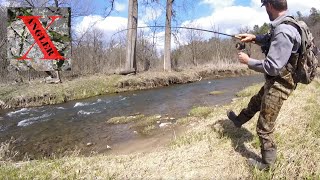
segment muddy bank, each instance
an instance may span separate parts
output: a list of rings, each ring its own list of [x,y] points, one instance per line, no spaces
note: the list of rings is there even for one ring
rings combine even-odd
[[[229,69],[201,68],[195,69],[190,69],[179,72],[147,72],[132,76],[108,75],[95,75],[88,77],[82,77],[69,81],[64,81],[60,84],[46,84],[40,81],[36,81],[25,84],[20,84],[0,85],[0,109],[4,109],[24,107],[29,107],[63,103],[68,101],[87,98],[105,94],[129,91],[134,90],[148,89],[171,85],[172,84],[183,84],[198,81],[205,78],[217,78],[249,75],[255,73],[243,66],[230,66]]]

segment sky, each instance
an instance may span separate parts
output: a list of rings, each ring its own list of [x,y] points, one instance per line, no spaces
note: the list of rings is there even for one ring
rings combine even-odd
[[[174,8],[175,10],[175,18],[172,25],[175,26],[184,26],[215,30],[221,32],[229,34],[235,34],[239,32],[239,29],[248,27],[251,28],[255,25],[261,25],[266,22],[269,22],[268,16],[264,7],[261,7],[261,0],[179,0],[175,0]],[[85,1],[78,1],[85,4],[82,5],[92,7],[90,13],[74,19],[74,29],[80,34],[93,27],[98,29],[103,32],[105,37],[110,37],[119,30],[126,28],[127,24],[128,4],[128,0],[115,0],[114,11],[106,18],[104,12],[108,4],[108,0],[95,0]],[[160,25],[165,25],[165,4],[166,0],[159,0],[159,4],[154,4],[147,6],[143,6],[141,2],[139,5],[138,26],[143,26],[155,24]],[[290,14],[296,15],[297,10],[303,14],[308,15],[311,8],[314,7],[320,10],[320,0],[287,0]],[[163,46],[164,34],[164,29],[157,30],[158,47]],[[181,35],[179,37],[182,44],[186,43],[185,38]],[[144,29],[147,35],[151,33],[150,29]],[[0,0],[0,4],[5,4],[7,0]],[[213,36],[208,34],[205,36]]]
[[[261,0],[197,0],[175,0],[175,20],[172,25],[181,26],[196,27],[206,29],[213,29],[223,33],[232,34],[238,33],[240,28],[252,27],[255,25],[261,25],[266,22],[269,23],[269,19],[264,7],[261,7]],[[95,24],[97,28],[105,32],[107,36],[112,34],[118,30],[126,28],[127,22],[128,0],[116,0],[115,7],[115,11],[108,17],[104,18],[102,15],[103,10],[99,9],[91,15],[79,18],[77,25],[78,29],[85,29],[91,26],[94,21],[101,20]],[[160,0],[160,5],[153,5],[147,7],[140,5],[139,10],[138,25],[142,26],[154,24],[155,22],[159,25],[164,25],[165,14],[165,10],[164,6],[165,0]],[[297,11],[299,11],[303,14],[308,15],[312,6],[320,10],[320,0],[287,0],[288,2],[289,12],[295,16]],[[164,30],[162,29],[157,32],[159,48],[163,43]],[[105,0],[96,0],[95,3],[101,7],[105,4]],[[182,44],[186,42],[181,38]],[[148,29],[144,30],[148,32]]]

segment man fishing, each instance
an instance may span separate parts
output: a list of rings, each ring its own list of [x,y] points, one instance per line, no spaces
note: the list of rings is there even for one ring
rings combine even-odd
[[[301,43],[301,36],[296,28],[289,24],[283,23],[284,18],[288,16],[286,0],[261,0],[262,4],[265,8],[271,22],[271,30],[269,34],[263,35],[241,34],[235,35],[243,42],[253,42],[266,48],[266,58],[263,60],[258,60],[251,58],[246,54],[242,52],[238,53],[238,58],[240,62],[247,65],[251,69],[265,74],[265,83],[258,93],[252,97],[247,107],[245,108],[237,115],[232,111],[228,111],[227,114],[228,118],[233,122],[235,126],[239,128],[248,121],[259,111],[260,111],[256,129],[260,141],[261,147],[262,162],[254,159],[249,159],[249,164],[261,170],[265,170],[270,168],[275,163],[277,151],[276,144],[274,140],[273,133],[275,129],[275,122],[283,103],[289,96],[296,87],[297,85],[293,78],[292,70],[295,68],[292,62],[297,62],[298,53]]]

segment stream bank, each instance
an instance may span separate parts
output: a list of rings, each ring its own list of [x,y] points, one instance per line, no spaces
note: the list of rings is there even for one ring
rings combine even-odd
[[[68,151],[80,150],[82,154],[88,155],[93,151],[97,153],[104,153],[109,151],[108,145],[114,148],[120,144],[126,144],[130,142],[134,144],[143,144],[147,141],[156,141],[160,138],[153,138],[153,135],[166,134],[178,134],[180,124],[188,120],[187,116],[201,117],[211,112],[213,108],[201,108],[204,106],[216,106],[230,103],[235,96],[236,93],[246,87],[263,81],[263,76],[252,75],[254,76],[247,76],[198,81],[193,83],[174,85],[167,87],[146,90],[125,92],[94,97],[82,100],[72,101],[62,104],[42,106],[0,111],[0,142],[5,142],[13,138],[15,149],[20,152],[18,159],[28,156],[31,159],[37,159],[54,155],[63,154]],[[141,149],[141,146],[131,146],[135,149]],[[160,135],[160,137],[165,137],[165,135]],[[120,148],[116,150],[118,152]]]
[[[174,84],[183,84],[198,81],[202,79],[208,79],[241,76],[255,74],[245,66],[239,65],[231,65],[218,68],[212,67],[203,67],[188,69],[178,72],[145,72],[134,75],[123,76],[119,75],[105,75],[101,74],[81,77],[69,81],[65,80],[59,84],[46,84],[42,81],[38,80],[22,84],[4,84],[0,85],[0,109],[20,108],[25,107],[31,107],[63,103],[74,100],[83,99],[101,95],[137,90],[157,88]]]

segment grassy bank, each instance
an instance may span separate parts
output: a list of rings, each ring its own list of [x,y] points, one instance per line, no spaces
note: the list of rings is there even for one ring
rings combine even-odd
[[[223,66],[205,66],[192,69],[187,69],[180,72],[145,72],[134,76],[108,75],[95,75],[84,77],[80,77],[70,81],[65,80],[60,84],[48,84],[38,81],[22,84],[0,85],[0,109],[20,107],[39,106],[44,105],[61,103],[72,100],[81,99],[111,93],[134,90],[147,89],[164,86],[167,86],[171,84],[180,84],[197,81],[203,78],[212,77],[236,76],[249,74],[253,72],[250,71],[244,66],[234,64],[228,65],[227,64]]]
[[[83,157],[75,155],[62,158],[28,161],[15,163],[8,160],[0,163],[0,179],[76,179],[80,178],[89,179],[193,179],[309,179],[320,179],[320,156],[319,152],[320,138],[320,113],[318,109],[320,102],[320,80],[316,79],[310,86],[300,85],[284,104],[278,118],[275,134],[279,152],[275,167],[266,173],[250,168],[247,164],[247,158],[259,155],[259,142],[255,132],[257,115],[241,129],[235,129],[226,118],[226,110],[233,109],[237,112],[247,104],[251,96],[256,93],[261,85],[255,85],[237,94],[240,97],[228,105],[217,107],[206,107],[193,109],[188,117],[177,120],[179,124],[185,126],[188,130],[181,136],[172,138],[171,143],[164,147],[156,149],[150,153],[138,153],[126,155],[93,155],[89,157]]]

